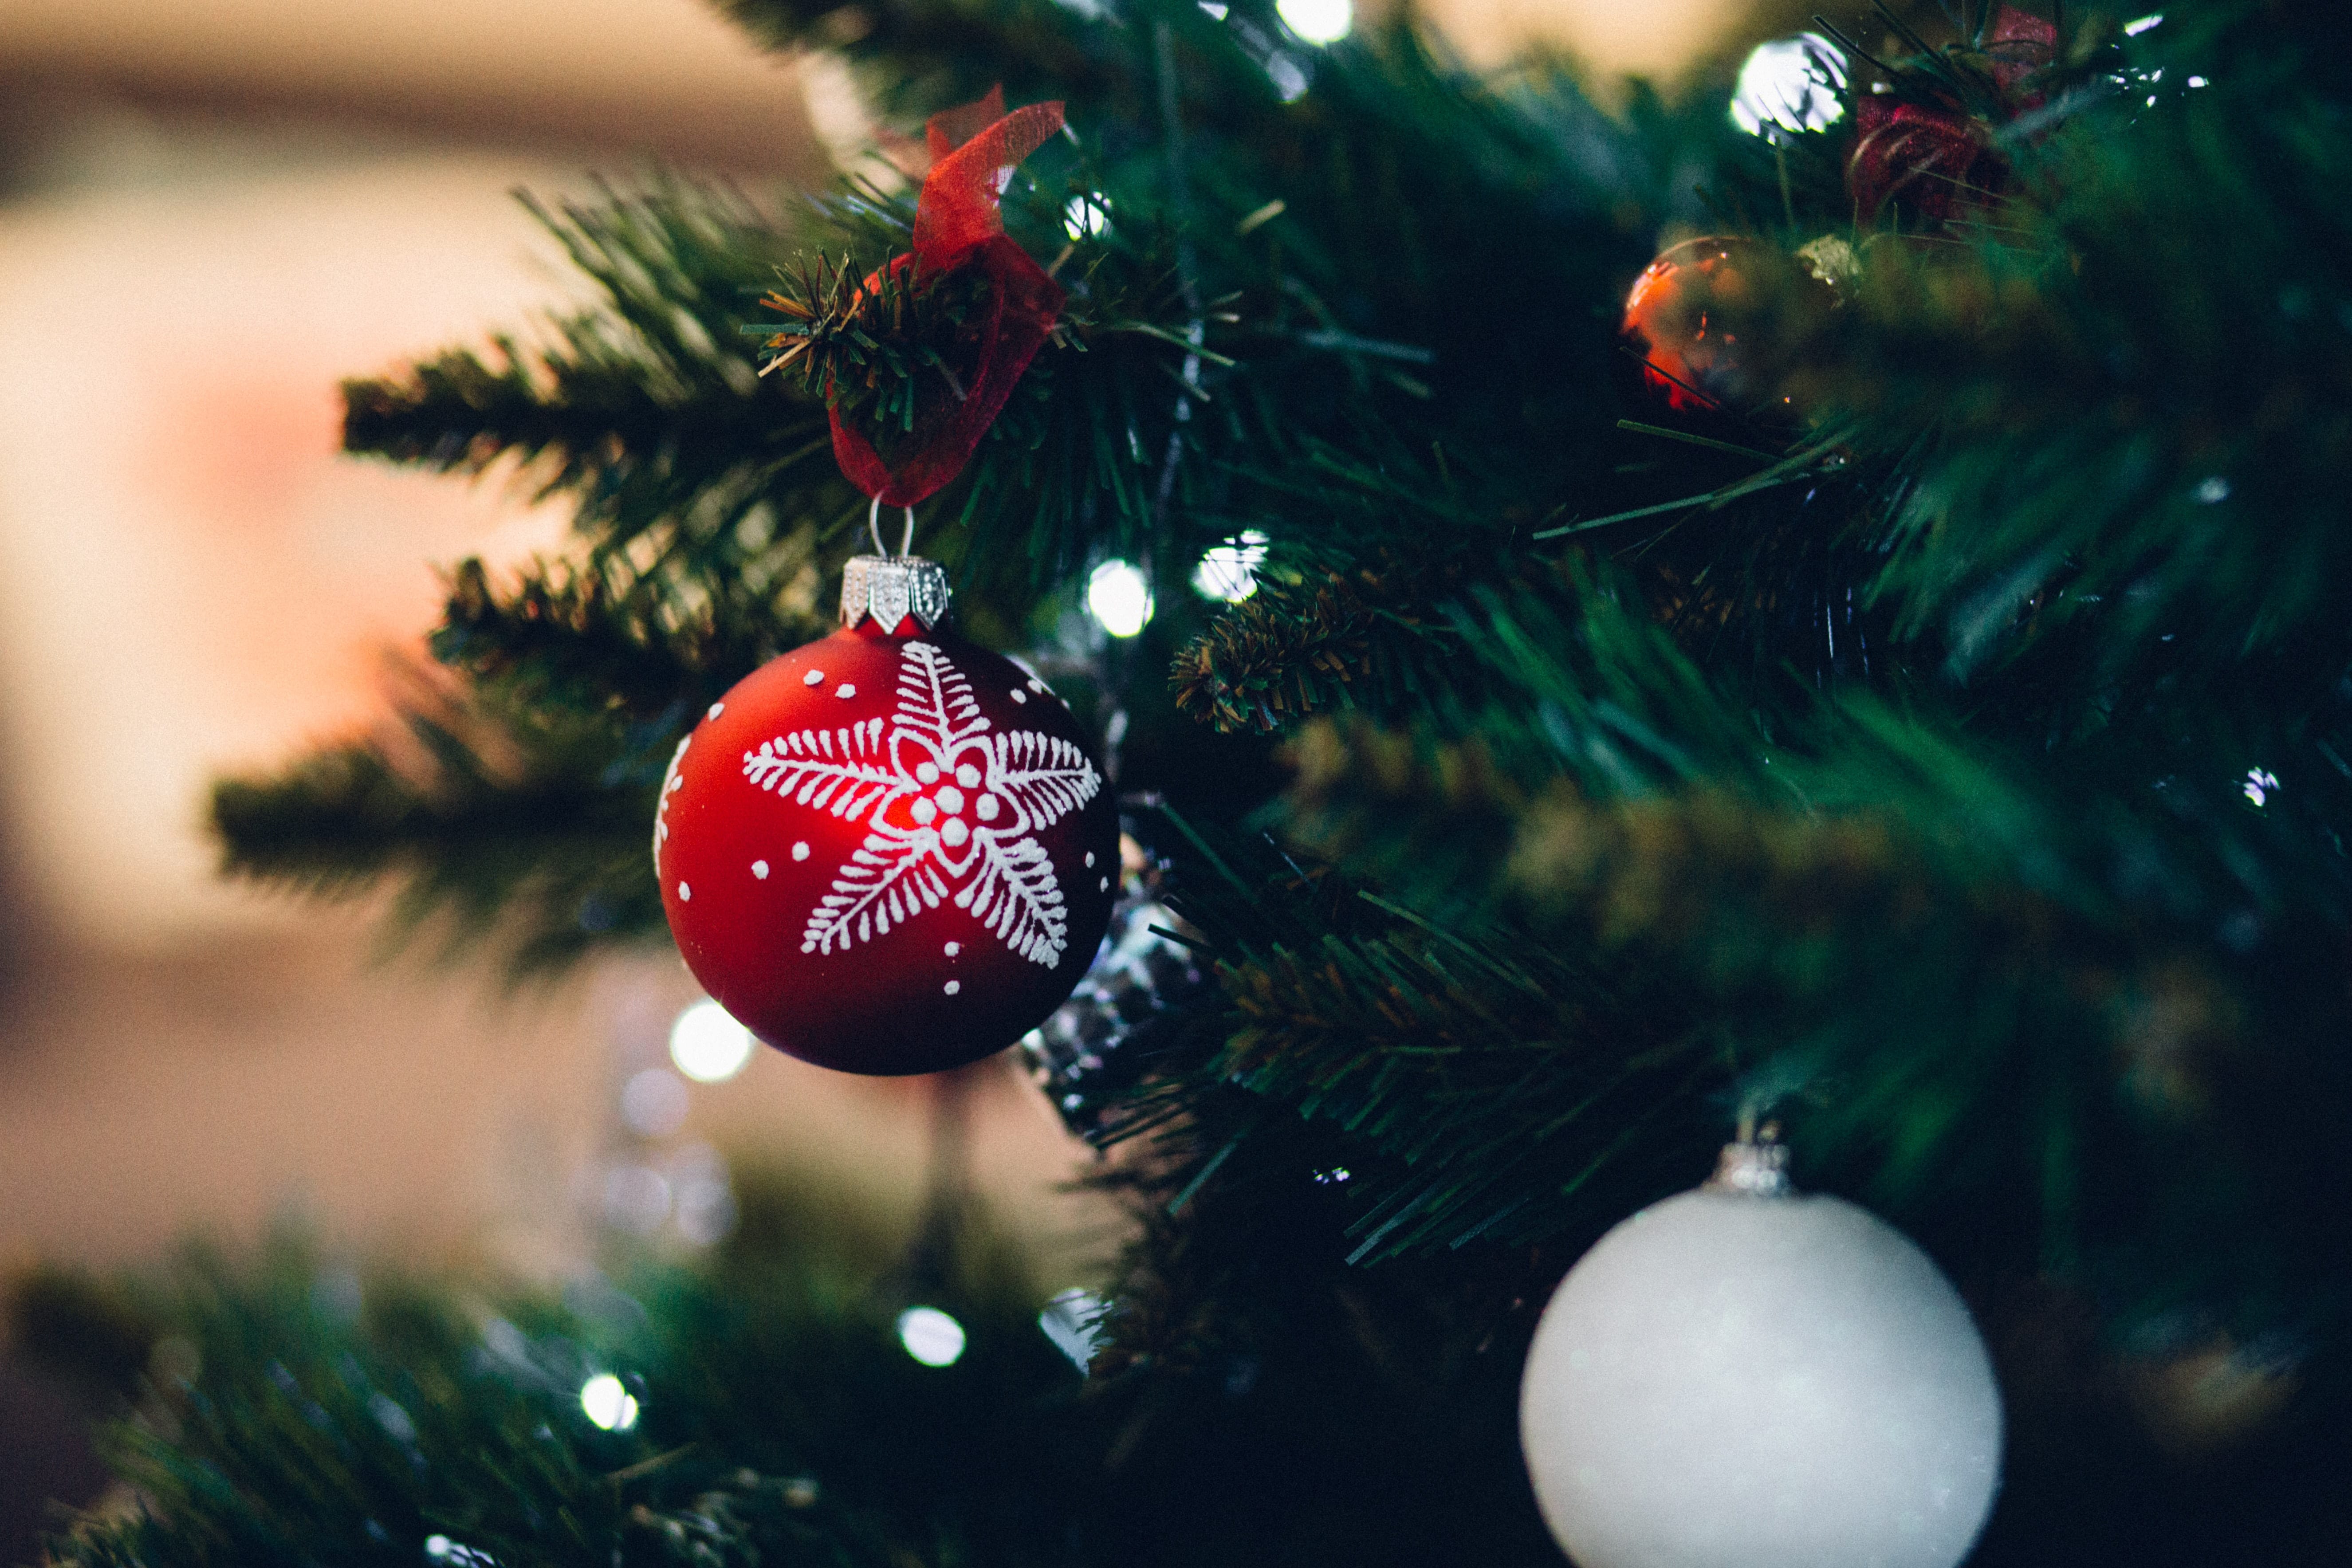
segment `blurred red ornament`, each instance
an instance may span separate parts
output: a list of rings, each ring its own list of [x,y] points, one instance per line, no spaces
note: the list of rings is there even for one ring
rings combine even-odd
[[[1683,242],[1663,252],[1635,280],[1626,303],[1620,341],[1643,363],[1643,384],[1677,411],[1737,409],[1750,395],[1737,332],[1727,325],[1723,308],[1748,300],[1755,261],[1761,248],[1755,241],[1731,237],[1709,237]]]
[[[1962,201],[1983,201],[1996,194],[2006,177],[2006,163],[1990,148],[1981,123],[1958,111],[1878,96],[1865,96],[1857,102],[1858,140],[1848,162],[1847,181],[1860,218],[1868,222],[1890,201],[1899,200],[1930,221],[1943,222]]]
[[[2021,81],[2048,68],[2055,58],[2057,37],[2054,23],[2005,5],[1995,16],[1985,35],[1985,51],[1990,59],[1991,74],[2004,93],[2014,95]],[[2032,94],[2018,100],[2021,106],[2028,107],[2039,103],[2041,95]]]
[[[969,330],[959,397],[919,422],[908,447],[887,463],[871,438],[834,410],[830,424],[836,462],[855,485],[888,506],[909,506],[929,496],[960,473],[1057,320],[1066,293],[1003,229],[1000,199],[1013,169],[1065,124],[1060,102],[1038,103],[1005,113],[1001,87],[982,100],[930,116],[925,133],[934,161],[919,197],[910,250],[887,263],[892,274],[912,267],[919,279],[975,268],[987,280],[986,305]]]
[[[666,914],[685,963],[718,1003],[769,1045],[821,1066],[875,1076],[940,1071],[993,1054],[1045,1019],[1084,977],[1107,927],[1119,871],[1117,809],[1074,718],[1040,679],[947,629],[945,575],[928,561],[861,557],[850,562],[840,631],[770,663],[733,688],[681,744],[666,778],[655,829],[655,858]]]
[[[1856,142],[1848,162],[1847,182],[1860,218],[1868,222],[1890,201],[1898,201],[1932,223],[1944,222],[1958,208],[1990,202],[2000,195],[2009,180],[2009,162],[1995,146],[1990,124],[1947,101],[1926,102],[1884,94],[1864,94],[1856,100]],[[2010,113],[2039,105],[2040,94],[2020,89],[2051,64],[2055,56],[2056,32],[2052,22],[2004,5],[1985,30],[1982,52],[1989,73]]]

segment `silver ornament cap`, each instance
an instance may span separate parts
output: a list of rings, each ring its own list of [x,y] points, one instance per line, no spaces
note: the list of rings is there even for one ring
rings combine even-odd
[[[1704,1191],[1766,1197],[1793,1196],[1794,1190],[1787,1172],[1788,1148],[1773,1141],[1752,1141],[1745,1137],[1722,1148],[1714,1174],[1704,1186]]]
[[[870,616],[881,631],[890,632],[911,614],[924,630],[933,629],[947,613],[951,596],[947,574],[938,563],[915,556],[852,556],[845,563],[839,616],[844,627],[854,627]]]

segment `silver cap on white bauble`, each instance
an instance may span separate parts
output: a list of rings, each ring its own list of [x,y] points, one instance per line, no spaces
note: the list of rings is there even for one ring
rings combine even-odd
[[[865,555],[851,557],[845,563],[840,608],[841,624],[853,627],[870,616],[882,631],[891,631],[911,614],[925,630],[932,629],[946,615],[951,598],[947,574],[940,565],[920,557]]]
[[[1722,1148],[1716,1171],[1703,1191],[1766,1197],[1792,1196],[1794,1189],[1787,1172],[1788,1147],[1769,1139],[1756,1142],[1745,1137]]]

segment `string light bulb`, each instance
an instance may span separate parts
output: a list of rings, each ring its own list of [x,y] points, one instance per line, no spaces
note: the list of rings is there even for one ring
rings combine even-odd
[[[1137,565],[1115,557],[1099,563],[1089,575],[1087,601],[1090,615],[1109,636],[1124,639],[1138,636],[1151,618],[1155,602],[1148,581]]]
[[[1845,56],[1833,43],[1818,34],[1805,33],[1760,44],[1748,55],[1739,72],[1729,112],[1741,131],[1782,142],[1794,133],[1823,130],[1845,114],[1841,91],[1848,80]]]
[[[1346,37],[1353,27],[1353,0],[1277,0],[1277,15],[1289,30],[1306,43],[1326,47]]]
[[[616,1375],[600,1373],[587,1380],[580,1391],[580,1404],[591,1423],[605,1431],[625,1431],[634,1426],[639,1413],[638,1403]]]
[[[908,1355],[923,1365],[938,1368],[950,1365],[961,1358],[968,1339],[961,1322],[945,1311],[928,1306],[915,1306],[902,1312],[896,1322],[900,1342]]]
[[[1229,604],[1242,602],[1256,591],[1255,569],[1265,561],[1270,539],[1261,531],[1250,530],[1204,552],[1192,577],[1192,587],[1202,596]]]
[[[727,1081],[740,1073],[753,1056],[755,1042],[751,1033],[715,1001],[704,1000],[685,1008],[674,1023],[668,1042],[671,1058],[680,1073],[698,1082],[709,1084]]]

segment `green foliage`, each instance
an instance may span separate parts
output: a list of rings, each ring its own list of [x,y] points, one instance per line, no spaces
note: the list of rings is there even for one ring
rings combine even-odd
[[[1058,1519],[1039,1505],[1061,1488],[1074,1369],[1037,1330],[1031,1288],[1001,1244],[972,1231],[925,1299],[955,1313],[971,1332],[966,1356],[948,1370],[919,1366],[900,1349],[893,1324],[905,1289],[887,1233],[755,1179],[746,1189],[746,1230],[698,1270],[639,1261],[610,1279],[586,1273],[558,1295],[469,1273],[354,1272],[287,1235],[250,1261],[196,1250],[171,1274],[115,1284],[109,1311],[145,1313],[165,1334],[133,1413],[104,1434],[109,1458],[141,1500],[130,1511],[87,1520],[52,1547],[58,1564],[509,1563],[742,1564],[795,1560],[892,1568],[908,1562],[1043,1563],[1060,1550]],[[619,1377],[637,1406],[634,1422],[602,1430],[583,1410],[583,1385],[602,1373]]]
[[[557,1289],[526,1287],[480,1268],[355,1270],[289,1234],[251,1258],[193,1249],[167,1274],[33,1283],[16,1293],[16,1320],[46,1321],[51,1351],[110,1345],[118,1321],[141,1323],[144,1367],[102,1442],[137,1503],[81,1520],[51,1544],[58,1568],[343,1563],[733,1564],[811,1562],[860,1568],[1037,1568],[1076,1563],[1271,1563],[1328,1555],[1367,1564],[1424,1562],[1452,1541],[1504,1564],[1553,1560],[1490,1412],[1507,1405],[1527,1316],[1437,1277],[1370,1282],[1318,1255],[1253,1271],[1254,1317],[1181,1329],[1134,1321],[1089,1388],[1038,1327],[1036,1294],[1015,1257],[980,1225],[954,1230],[932,1270],[914,1270],[897,1237],[803,1173],[741,1172],[742,1225],[696,1263],[620,1258]],[[912,1300],[949,1310],[969,1332],[965,1354],[947,1369],[920,1366],[900,1348],[894,1319]],[[1230,1196],[1272,1215],[1329,1206],[1328,1191],[1265,1173]],[[600,1430],[583,1407],[582,1388],[596,1374],[617,1376],[636,1405],[632,1425]],[[1171,1285],[1193,1291],[1239,1261],[1200,1249],[1159,1255]],[[1455,1489],[1433,1508],[1413,1484],[1435,1474]],[[1214,1444],[1213,1474],[1170,1466]],[[1486,1354],[1454,1348],[1465,1328],[1498,1342]],[[1164,1330],[1168,1357],[1147,1367],[1140,1346]]]
[[[431,693],[416,700],[382,736],[310,754],[271,779],[220,781],[210,805],[228,873],[319,896],[352,896],[395,874],[403,880],[394,914],[396,931],[414,930],[436,916],[444,918],[444,951],[454,956],[495,938],[523,973],[564,964],[602,939],[645,936],[663,929],[646,839],[667,751],[659,743],[677,724],[630,725],[607,718],[541,719]]]
[[[761,374],[790,373],[806,393],[885,441],[884,460],[892,458],[887,443],[915,431],[919,422],[965,395],[964,380],[973,373],[966,354],[960,368],[942,351],[969,338],[988,300],[989,280],[975,270],[924,275],[913,267],[865,268],[847,257],[837,264],[822,256],[803,262],[783,290],[771,291],[761,303],[786,318],[762,346],[772,354]]]

